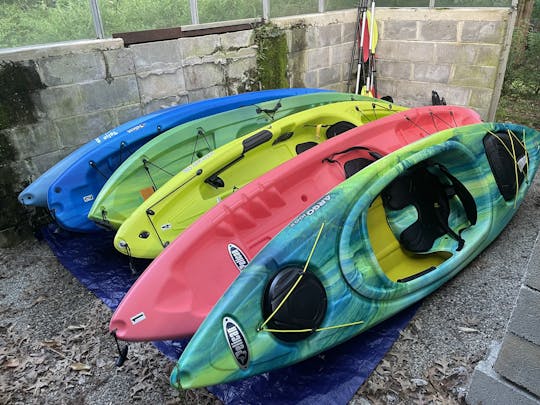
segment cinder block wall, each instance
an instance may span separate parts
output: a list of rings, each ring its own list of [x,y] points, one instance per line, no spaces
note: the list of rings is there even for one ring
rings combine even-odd
[[[28,102],[20,106],[23,118],[0,127],[0,162],[1,186],[0,247],[15,241],[25,234],[31,213],[22,210],[16,199],[19,192],[30,182],[77,147],[126,121],[166,106],[260,89],[256,79],[256,47],[252,30],[134,45],[125,48],[121,39],[82,41],[0,51],[0,69],[7,64],[22,72],[13,102],[19,102],[19,95],[24,95]],[[379,27],[379,39],[376,51],[379,94],[393,96],[396,103],[408,106],[431,104],[431,90],[436,90],[451,104],[473,107],[486,118],[494,112],[493,101],[497,92],[497,79],[505,73],[504,43],[510,20],[510,9],[406,9],[378,8],[376,16]],[[319,87],[345,91],[355,31],[356,10],[350,10],[275,19],[271,21],[285,30],[289,45],[288,72],[290,85],[297,87]],[[25,74],[41,82],[26,86],[30,81]]]
[[[532,404],[540,404],[540,328],[540,236],[539,234],[530,257],[523,283],[501,344],[495,347],[490,357],[478,365],[474,372],[467,397],[467,403],[474,405],[493,403]]]

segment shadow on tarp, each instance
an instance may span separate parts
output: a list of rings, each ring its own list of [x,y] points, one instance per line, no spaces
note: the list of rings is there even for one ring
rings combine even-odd
[[[234,383],[218,385],[208,389],[226,404],[265,404],[278,403],[282,404],[321,403],[346,404],[375,368],[398,337],[400,332],[408,323],[419,307],[418,303],[373,328],[343,344],[301,363]],[[67,232],[52,224],[42,229],[42,235],[61,264],[65,267],[87,288],[113,310],[117,307],[121,300],[140,273],[133,273],[132,266],[141,273],[151,261],[137,260],[132,262],[113,248],[113,233],[81,234]],[[154,342],[157,348],[170,358],[176,361],[184,349],[189,339],[180,341]],[[111,343],[111,353],[116,349]]]

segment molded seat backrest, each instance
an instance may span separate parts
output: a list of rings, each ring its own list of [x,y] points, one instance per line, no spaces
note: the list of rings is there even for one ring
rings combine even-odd
[[[418,214],[417,220],[399,234],[400,242],[404,248],[412,252],[420,253],[430,251],[436,239],[446,234],[459,242],[458,251],[462,248],[464,241],[458,234],[451,229],[448,223],[450,211],[450,198],[457,195],[461,201],[471,225],[476,223],[476,206],[474,200],[465,187],[442,166],[431,166],[431,172],[426,164],[420,164],[409,169],[386,187],[382,193],[383,203],[386,209],[393,210],[400,210],[410,205],[414,206]],[[446,178],[450,184],[441,181],[441,177]]]

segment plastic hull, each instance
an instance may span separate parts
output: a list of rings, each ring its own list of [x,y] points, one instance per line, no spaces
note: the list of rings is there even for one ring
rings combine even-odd
[[[384,155],[443,128],[480,122],[480,117],[473,111],[465,108],[445,107],[424,107],[401,112],[369,123],[329,140],[268,172],[234,193],[204,215],[183,233],[159,256],[154,260],[129,291],[112,317],[110,327],[121,340],[160,340],[192,335],[210,310],[248,262],[288,223],[345,179],[344,169],[349,161],[360,158],[374,159],[369,151]],[[337,152],[348,150],[348,152],[334,155],[335,163],[324,160]],[[368,149],[351,149],[360,146]]]
[[[128,216],[156,190],[187,166],[211,151],[270,123],[294,113],[318,106],[335,102],[367,98],[346,93],[327,92],[289,97],[278,101],[274,100],[240,108],[189,122],[174,128],[149,141],[135,152],[115,171],[102,188],[92,205],[88,217],[92,220],[102,224],[108,228],[117,229]]]
[[[114,243],[116,249],[125,254],[142,258],[154,258],[200,216],[246,184],[268,171],[327,139],[336,128],[343,129],[343,121],[353,126],[357,126],[403,109],[381,101],[349,101],[330,104],[310,109],[284,118],[210,152],[184,169],[160,188],[138,207],[123,223],[117,232]]]
[[[509,124],[482,123],[438,132],[386,156],[337,186],[324,196],[326,204],[315,211],[315,204],[303,212],[266,245],[237,278],[214,307],[188,345],[171,376],[171,384],[185,388],[209,385],[236,380],[295,363],[341,343],[380,322],[432,292],[458,273],[500,234],[519,207],[537,171],[540,158],[540,133],[530,128]],[[450,198],[449,228],[459,230],[464,242],[462,246],[447,234],[436,240],[431,249],[419,254],[403,251],[402,240],[390,226],[396,212],[410,223],[415,217],[408,207],[391,213],[380,202],[381,193],[409,168],[415,168],[423,165],[443,167],[471,194],[477,216],[471,222],[467,207],[454,196]],[[286,341],[284,328],[272,327],[273,315],[267,313],[262,304],[273,280],[292,265],[305,270],[302,276],[319,282],[327,302],[317,325],[295,341]],[[304,308],[310,308],[321,300],[308,300],[303,301]],[[510,193],[504,196],[505,184],[514,185]],[[488,142],[496,147],[488,159]],[[498,142],[505,137],[509,139],[502,148]],[[293,328],[290,333],[301,333]],[[287,287],[283,292],[294,289]]]
[[[231,96],[199,101],[169,108],[131,121],[102,135],[87,143],[57,164],[24,191],[19,198],[23,203],[36,205],[45,203],[61,227],[72,231],[91,232],[101,229],[86,217],[93,201],[108,178],[121,163],[132,153],[145,143],[162,132],[181,124],[199,118],[259,102],[302,94],[324,91],[316,89],[279,89],[247,93]]]

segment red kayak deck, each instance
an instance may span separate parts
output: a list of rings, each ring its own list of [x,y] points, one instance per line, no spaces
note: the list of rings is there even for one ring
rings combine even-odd
[[[210,310],[244,267],[279,231],[310,205],[314,210],[325,203],[323,196],[341,182],[375,159],[436,132],[449,128],[482,122],[477,113],[467,108],[450,106],[431,106],[416,108],[389,116],[353,129],[312,148],[260,177],[234,193],[200,218],[184,232],[153,261],[127,293],[111,319],[110,328],[121,340],[142,341],[174,339],[193,335]]]

